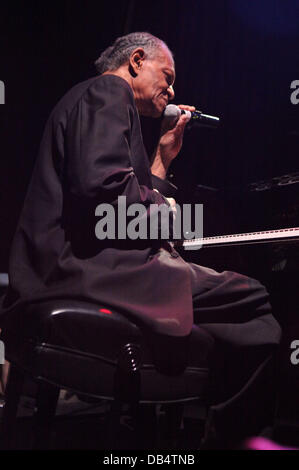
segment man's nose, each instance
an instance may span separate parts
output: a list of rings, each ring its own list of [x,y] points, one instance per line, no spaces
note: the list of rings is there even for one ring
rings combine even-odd
[[[173,100],[175,95],[175,93],[172,85],[170,86],[169,86],[167,90],[169,98],[169,100]]]

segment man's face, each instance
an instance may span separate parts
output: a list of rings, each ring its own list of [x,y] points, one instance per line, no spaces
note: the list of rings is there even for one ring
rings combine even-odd
[[[161,47],[160,51],[154,59],[144,59],[141,63],[140,69],[137,76],[133,82],[133,89],[137,107],[140,114],[144,116],[159,117],[161,115],[169,101],[174,98],[173,84],[175,79],[175,72],[174,63],[171,55],[165,47]]]

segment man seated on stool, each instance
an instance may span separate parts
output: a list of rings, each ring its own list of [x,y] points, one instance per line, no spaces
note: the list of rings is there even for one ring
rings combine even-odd
[[[141,203],[147,210],[151,204],[176,204],[173,198],[176,188],[166,180],[167,169],[181,149],[183,136],[188,117],[182,114],[171,129],[163,127],[151,169],[143,144],[139,119],[139,115],[156,118],[161,116],[168,102],[174,98],[175,65],[172,54],[165,43],[148,33],[133,33],[117,39],[96,61],[98,75],[73,87],[56,105],[47,123],[30,185],[12,247],[10,262],[10,287],[3,303],[0,324],[4,329],[12,309],[24,303],[59,298],[81,299],[109,306],[141,320],[152,332],[177,337],[189,336],[194,321],[209,332],[216,340],[215,363],[212,367],[211,398],[213,402],[207,428],[207,438],[212,436],[223,441],[227,437],[230,446],[234,440],[258,432],[268,417],[264,399],[269,401],[271,369],[271,358],[280,340],[280,327],[272,315],[268,293],[258,281],[236,273],[227,271],[220,273],[208,268],[186,262],[166,240],[136,239],[99,240],[95,235],[95,209],[101,202],[117,207],[118,196],[126,196],[126,204]],[[179,105],[180,109],[195,110],[193,106]]]

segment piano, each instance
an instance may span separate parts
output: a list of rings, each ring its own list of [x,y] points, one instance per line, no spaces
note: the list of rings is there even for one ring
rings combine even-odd
[[[299,260],[299,173],[291,173],[286,175],[252,183],[244,187],[234,187],[222,189],[209,188],[204,186],[198,186],[195,198],[197,203],[203,203],[203,239],[184,240],[181,247],[184,259],[212,267],[217,270],[230,269],[255,277],[267,284],[273,272],[294,270]]]
[[[299,446],[299,365],[295,366],[290,361],[291,350],[290,345],[293,340],[299,340],[299,172],[252,183],[243,188],[235,187],[220,190],[199,186],[196,195],[196,202],[204,204],[203,213],[203,239],[184,240],[179,250],[185,260],[213,268],[219,271],[226,270],[236,271],[260,280],[270,292],[274,315],[282,326],[283,336],[278,358],[278,374],[279,378],[277,407],[275,420],[274,437],[278,442]]]

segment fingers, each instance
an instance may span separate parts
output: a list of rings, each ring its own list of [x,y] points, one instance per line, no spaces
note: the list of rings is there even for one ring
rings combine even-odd
[[[173,212],[174,217],[176,216],[177,212],[176,206],[176,202],[174,198],[166,198],[171,207],[171,208]]]
[[[176,105],[181,109],[191,111],[191,112],[196,110],[197,109],[193,106],[180,104],[181,105]]]
[[[162,120],[161,129],[161,133],[160,137],[161,137],[166,134],[172,135],[179,139],[178,141],[181,145],[184,132],[186,124],[188,123],[191,118],[191,116],[190,111],[189,113],[183,114],[176,120],[175,118],[174,120],[164,119]],[[189,111],[196,108],[193,108],[195,107],[185,105],[181,105],[179,106],[184,106],[185,111]]]
[[[166,119],[165,122],[162,122],[161,130],[162,134],[163,134],[170,131],[171,132],[175,135],[179,136],[183,134],[186,125],[190,119],[190,116],[186,115],[181,115],[177,121],[168,122]]]
[[[166,132],[175,128],[177,124],[178,120],[172,119],[174,120],[168,119],[163,119],[162,122],[161,126],[161,130],[162,132]]]
[[[179,132],[183,132],[186,125],[189,121],[191,117],[187,115],[181,115],[179,119],[176,124],[176,131]]]
[[[175,207],[176,203],[175,199],[170,197],[166,197],[167,200],[172,207]]]

